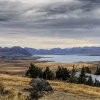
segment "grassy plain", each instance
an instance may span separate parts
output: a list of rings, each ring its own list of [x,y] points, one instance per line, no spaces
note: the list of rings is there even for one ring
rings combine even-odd
[[[53,87],[54,91],[54,92],[52,95],[51,92],[48,96],[46,95],[42,98],[39,100],[62,100],[62,99],[59,98],[63,98],[63,100],[69,100],[73,100],[74,97],[75,99],[76,100],[100,100],[100,88],[88,86],[79,84],[73,84],[65,82],[57,81],[49,81],[50,85]],[[18,100],[18,96],[15,95],[18,95],[20,92],[20,94],[23,98],[23,95],[25,98],[25,95],[29,95],[27,94],[29,93],[24,90],[25,88],[27,89],[32,87],[28,85],[30,84],[29,83],[31,79],[32,78],[28,78],[17,76],[13,76],[2,74],[0,74],[0,81],[2,81],[2,83],[5,87],[6,92],[7,90],[11,92],[7,93],[9,94],[9,93],[13,95],[12,98],[16,98],[17,99],[12,99],[13,100]],[[20,100],[24,100],[25,99],[20,99]]]
[[[85,62],[69,63],[65,63],[47,62],[42,62],[35,60],[31,58],[32,59],[1,59],[0,62],[0,82],[5,86],[4,89],[6,93],[6,95],[4,96],[0,96],[0,100],[25,100],[26,96],[29,95],[29,91],[25,91],[25,89],[32,88],[29,85],[31,78],[20,77],[25,74],[26,70],[30,67],[30,63],[34,63],[36,66],[41,67],[44,69],[48,66],[49,66],[51,70],[56,71],[56,70],[58,66],[62,66],[68,68],[68,69],[72,69],[72,66],[75,65],[76,69],[79,70],[84,66],[89,66],[93,73],[94,72],[95,72],[96,67],[100,65],[100,64],[97,60],[97,62]],[[52,95],[51,92],[48,96],[46,95],[42,98],[39,100],[74,100],[100,100],[100,88],[92,87],[84,85],[74,84],[58,81],[49,81],[49,82],[53,88],[54,89],[54,93]]]
[[[68,68],[68,69],[72,69],[72,66],[75,65],[76,69],[79,70],[84,66],[89,66],[92,70],[92,72],[95,72],[96,66],[100,65],[99,62],[83,62],[69,63],[63,63],[49,62],[42,62],[35,60],[33,59],[35,58],[32,58],[28,59],[1,59],[0,62],[0,73],[4,74],[15,75],[24,75],[26,71],[30,66],[31,63],[34,63],[36,66],[41,67],[44,69],[48,66],[49,66],[51,70],[56,71],[56,70],[58,66],[62,66]]]

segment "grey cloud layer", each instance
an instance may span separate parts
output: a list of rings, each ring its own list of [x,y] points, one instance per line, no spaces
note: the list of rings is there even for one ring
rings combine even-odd
[[[91,38],[100,36],[100,28],[99,30],[100,24],[100,0],[59,0],[55,2],[52,0],[49,2],[49,0],[47,0],[48,2],[40,3],[36,3],[31,0],[30,2],[30,0],[26,2],[18,0],[0,0],[0,24],[1,36],[3,33],[8,34],[24,34],[27,36],[39,36],[39,37],[43,36],[48,37],[69,38],[73,38],[80,39],[80,37],[86,38],[87,37],[91,37]]]
[[[56,27],[57,29],[58,26],[62,28],[62,25],[67,28],[72,27],[72,26],[76,28],[76,27],[83,27],[89,25],[96,25],[100,24],[99,18],[98,18],[100,13],[96,12],[99,8],[100,10],[100,4],[99,6],[100,1],[99,0],[95,0],[95,3],[94,0],[78,0],[74,1],[74,0],[68,3],[66,1],[64,2],[58,2],[50,4],[48,4],[41,6],[37,5],[37,6],[32,5],[30,6],[22,2],[17,1],[13,2],[11,2],[7,0],[2,0],[4,1],[0,1],[0,22],[3,22],[3,20],[5,24],[4,24],[5,26],[9,24],[10,25],[15,25],[15,27],[19,27],[17,25],[21,26],[23,28],[22,24],[26,25],[26,27],[32,28],[37,27],[38,29],[38,25],[44,25],[44,29],[46,26],[51,27],[54,25],[55,25],[54,29]],[[55,26],[57,25],[57,27]],[[94,15],[95,14],[97,15]],[[80,25],[81,23],[81,26]],[[43,26],[42,27],[43,29]]]

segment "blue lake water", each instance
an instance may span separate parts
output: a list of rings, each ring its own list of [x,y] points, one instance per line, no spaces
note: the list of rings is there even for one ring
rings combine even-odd
[[[100,61],[100,56],[85,56],[71,55],[33,55],[37,57],[38,56],[43,57],[37,60],[44,61],[51,61],[63,63],[70,63],[75,62],[79,62],[83,61],[81,62],[95,61]]]

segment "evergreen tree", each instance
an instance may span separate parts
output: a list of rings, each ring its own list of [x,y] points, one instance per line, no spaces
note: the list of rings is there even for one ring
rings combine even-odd
[[[68,80],[66,79],[70,78],[70,72],[67,68],[63,68],[62,66],[62,80]]]
[[[100,82],[99,81],[95,79],[95,83],[93,84],[97,87],[100,87]]]
[[[59,65],[58,68],[56,72],[56,77],[57,79],[61,79],[62,77],[62,69]]]
[[[85,67],[86,71],[86,73],[91,73],[91,71],[89,67]]]
[[[43,73],[43,78],[48,80],[52,80],[55,79],[54,74],[49,68],[50,67],[46,67],[46,68]]]
[[[75,66],[73,64],[73,68],[71,72],[71,76],[75,76],[76,70],[75,71]]]
[[[57,79],[68,80],[66,79],[70,78],[70,71],[66,68],[58,66],[58,68],[56,72],[56,77]]]
[[[92,86],[94,85],[94,83],[91,76],[90,75],[86,83],[86,84]]]
[[[78,78],[75,76],[76,72],[74,65],[73,68],[71,72],[71,75],[69,81],[71,83],[77,83],[78,82]]]
[[[86,84],[86,76],[87,78],[86,73],[86,69],[83,67],[81,71],[81,73],[79,77],[78,82],[80,84]]]
[[[100,67],[97,67],[95,74],[96,75],[100,75]]]
[[[41,79],[42,75],[42,68],[37,67],[33,64],[31,62],[31,65],[28,70],[27,69],[26,76],[27,76],[31,78],[33,78],[40,77]]]

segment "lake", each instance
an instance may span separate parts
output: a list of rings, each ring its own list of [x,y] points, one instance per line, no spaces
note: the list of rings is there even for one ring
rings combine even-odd
[[[44,61],[51,61],[63,63],[70,63],[75,62],[79,62],[83,61],[81,62],[95,61],[100,61],[100,56],[85,56],[71,55],[33,55],[37,57],[37,56],[41,57],[41,58],[37,60]]]

